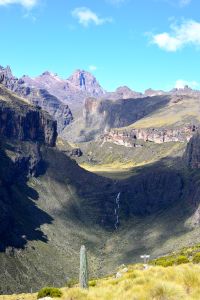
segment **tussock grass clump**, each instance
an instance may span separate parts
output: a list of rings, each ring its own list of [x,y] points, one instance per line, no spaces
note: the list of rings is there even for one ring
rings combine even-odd
[[[186,294],[184,290],[181,286],[177,284],[172,282],[167,282],[161,281],[157,283],[156,284],[150,291],[150,299],[161,300],[175,300],[180,299],[185,296],[186,296]]]
[[[184,255],[179,255],[176,260],[176,263],[177,265],[182,264],[189,263],[189,259]]]
[[[200,252],[199,252],[195,254],[192,260],[194,264],[195,263],[200,263]]]
[[[93,287],[96,286],[97,282],[96,280],[92,280],[90,281],[89,282],[89,287]]]
[[[47,296],[54,298],[60,298],[62,295],[62,293],[60,289],[52,287],[45,287],[39,291],[37,297],[37,299],[42,299],[40,298],[49,297]]]
[[[185,267],[181,273],[182,273],[183,283],[184,285],[187,289],[187,291],[191,291],[195,289],[200,287],[200,269],[193,266],[193,265],[189,265]],[[200,299],[200,294],[199,297]]]
[[[79,280],[75,279],[72,278],[68,280],[66,284],[67,287],[70,288],[74,287],[77,283],[78,285],[78,281]]]

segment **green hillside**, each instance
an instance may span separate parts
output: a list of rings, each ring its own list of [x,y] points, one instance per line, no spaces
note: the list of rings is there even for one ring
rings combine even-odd
[[[165,127],[163,128],[172,127],[177,127],[189,124],[199,124],[200,120],[200,113],[199,98],[197,97],[183,96],[178,99],[173,100],[173,97],[166,105],[135,122],[126,128],[131,129],[132,127],[137,128],[148,128],[155,127],[153,128]]]

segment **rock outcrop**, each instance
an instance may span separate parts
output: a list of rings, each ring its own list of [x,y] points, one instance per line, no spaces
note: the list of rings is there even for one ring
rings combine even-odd
[[[42,174],[44,167],[44,163],[41,154],[41,147],[53,148],[56,144],[57,132],[57,128],[56,121],[46,112],[29,104],[26,100],[21,98],[7,89],[2,85],[0,85],[0,208],[0,233],[1,241],[0,250],[1,252],[8,242],[9,244],[9,235],[11,231],[15,232],[13,228],[14,217],[15,213],[13,207],[13,199],[15,198],[14,185],[21,184],[21,189],[23,189],[28,178]],[[22,243],[23,245],[22,237],[16,232],[13,242],[14,247]]]
[[[0,136],[3,137],[14,139],[21,141],[25,141],[29,140],[42,143],[52,147],[55,146],[57,135],[57,128],[56,121],[52,120],[49,114],[36,107],[30,105],[15,95],[11,93],[5,88],[2,86],[0,86]]]
[[[4,68],[0,66],[0,73],[4,77],[2,83],[9,89],[20,96],[25,98],[29,100],[31,104],[40,107],[44,110],[48,112],[57,122],[57,129],[59,134],[63,129],[73,121],[73,116],[69,106],[63,103],[55,96],[49,93],[46,89],[42,89],[41,87],[34,87],[30,81],[27,85],[25,78],[18,79],[12,75],[10,67]]]
[[[105,94],[105,92],[98,82],[96,78],[90,73],[86,71],[82,70],[76,70],[68,79],[69,82],[80,91],[84,91],[89,95],[95,97],[100,97]]]
[[[165,95],[166,93],[164,91],[160,90],[154,90],[150,88],[146,90],[145,91],[144,95],[147,97],[152,97],[161,95]]]
[[[40,90],[40,89],[48,91],[48,93],[54,96],[58,99],[64,104],[69,105],[72,111],[79,111],[83,106],[85,98],[90,97],[99,97],[103,96],[105,92],[96,79],[92,74],[83,70],[77,70],[67,79],[62,79],[56,74],[47,71],[42,74],[38,77],[32,78],[28,76],[23,76],[20,81],[23,82],[23,85]]]
[[[82,150],[79,148],[76,148],[72,149],[72,150],[70,154],[71,157],[81,157],[83,154]]]
[[[200,131],[198,130],[195,135],[191,138],[188,144],[184,155],[184,159],[188,167],[194,169],[200,169]]]
[[[124,130],[111,130],[107,133],[102,136],[104,142],[112,142],[116,144],[122,145],[130,147],[136,145],[136,141],[138,140],[142,140],[146,142],[152,142],[160,144],[167,142],[188,142],[195,133],[197,131],[198,127],[194,125],[192,126],[185,126],[178,128],[174,128],[168,129],[160,128],[134,129],[128,130],[130,131]]]
[[[142,93],[136,92],[132,90],[128,87],[127,86],[124,86],[117,88],[115,92],[108,92],[102,97],[104,98],[113,100],[126,99],[131,99],[129,98],[135,99],[144,97],[144,95]]]

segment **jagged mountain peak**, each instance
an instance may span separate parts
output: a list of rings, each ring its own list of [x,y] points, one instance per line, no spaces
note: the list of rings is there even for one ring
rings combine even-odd
[[[73,73],[68,79],[68,80],[71,84],[77,88],[86,92],[92,96],[98,96],[96,97],[102,96],[105,92],[103,88],[100,85],[95,76],[87,71],[79,69],[78,69],[73,72]]]
[[[121,92],[128,91],[132,91],[128,86],[124,85],[125,86],[121,86],[117,88],[115,92]]]
[[[142,93],[137,92],[133,90],[127,86],[120,86],[114,91],[116,92],[110,92],[106,93],[104,97],[102,98],[105,98],[113,100],[124,99],[128,99],[133,98],[133,99],[137,98],[141,98],[143,96]]]
[[[9,78],[14,78],[13,74],[12,73],[11,67],[9,66],[4,67],[0,65],[0,73],[1,73],[5,74],[3,75]]]
[[[51,94],[57,97],[61,101],[67,104],[71,107],[76,110],[83,106],[84,101],[86,97],[101,97],[105,92],[96,79],[92,74],[84,70],[78,69],[67,79],[64,79],[58,76],[58,74],[48,71],[43,72],[42,74],[34,78],[27,76],[23,77],[22,80],[25,85],[33,87],[39,89],[45,89]]]
[[[144,95],[147,96],[151,97],[154,96],[163,95],[166,93],[164,91],[160,90],[155,90],[151,88],[150,88],[146,90],[145,89]]]
[[[44,76],[57,77],[59,76],[57,75],[59,74],[48,71],[43,72],[40,76],[40,77]]]

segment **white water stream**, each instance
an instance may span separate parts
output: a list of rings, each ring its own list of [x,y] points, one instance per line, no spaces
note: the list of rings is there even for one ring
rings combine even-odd
[[[116,218],[115,223],[115,229],[117,230],[119,226],[119,216],[120,204],[120,200],[121,192],[119,192],[116,198],[115,203],[116,204],[114,212],[115,218]]]

